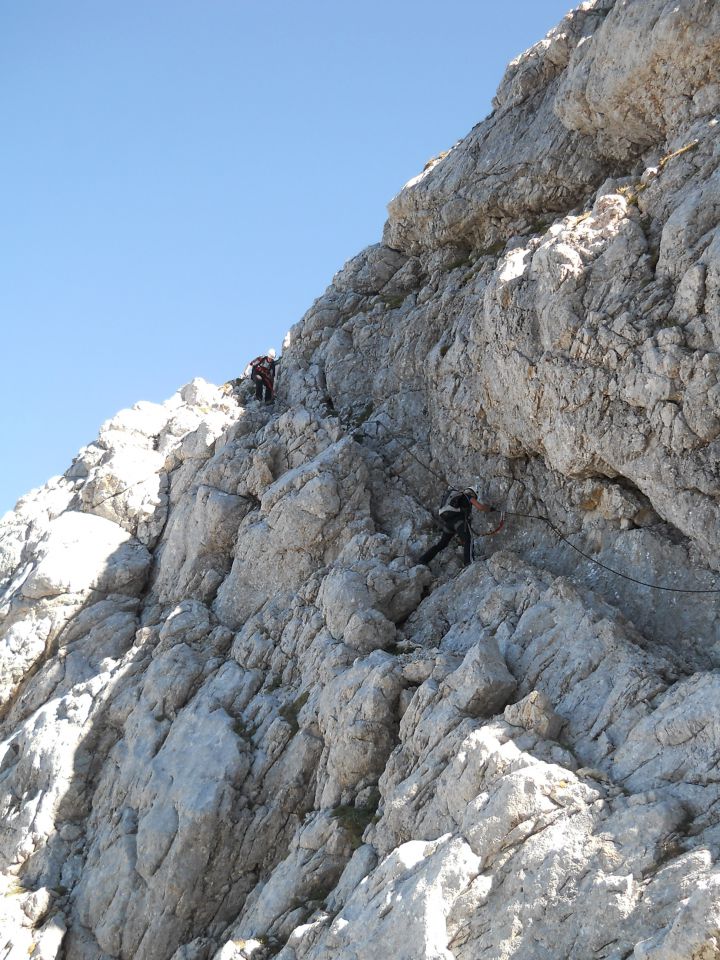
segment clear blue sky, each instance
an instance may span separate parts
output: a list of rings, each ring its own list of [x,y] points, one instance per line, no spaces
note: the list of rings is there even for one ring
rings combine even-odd
[[[66,469],[78,448],[94,439],[101,421],[140,399],[163,400],[195,375],[218,383],[239,374],[248,359],[280,341],[348,258],[380,238],[387,203],[404,182],[485,116],[507,61],[544,35],[572,5],[571,0],[445,0],[368,0],[353,4],[327,0],[0,0],[0,172],[3,232],[0,238],[0,305],[3,339],[0,405],[0,514],[31,488]]]

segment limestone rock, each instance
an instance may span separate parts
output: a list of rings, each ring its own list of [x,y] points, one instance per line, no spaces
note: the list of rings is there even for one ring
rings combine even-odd
[[[533,691],[515,704],[510,704],[505,708],[504,715],[505,720],[512,725],[522,727],[529,731],[534,731],[540,736],[546,739],[556,740],[563,724],[563,719],[555,713],[548,697],[539,691]]]
[[[489,640],[471,648],[466,655],[460,667],[449,675],[440,687],[441,696],[448,699],[457,709],[472,716],[491,716],[499,711],[515,691],[516,681],[507,669],[496,642]]]
[[[241,384],[224,390],[197,378],[163,404],[139,403],[106,422],[65,473],[25,496],[0,525],[0,956],[46,960],[310,960],[523,958],[694,960],[718,953],[720,800],[717,774],[720,624],[716,593],[719,588],[720,276],[717,5],[706,0],[587,0],[506,70],[491,114],[393,199],[383,240],[350,260],[287,336],[277,404],[257,406]],[[508,516],[474,515],[476,562],[464,569],[458,540],[428,568],[415,561],[439,535],[433,511],[446,488],[472,481]]]
[[[140,586],[150,561],[149,553],[139,544],[134,544],[128,534],[114,523],[92,515],[67,511],[51,523],[47,540],[41,545],[39,562],[24,581],[21,590],[22,596],[28,599],[39,599],[67,594],[78,594],[94,589],[105,593],[122,592],[136,583]]]

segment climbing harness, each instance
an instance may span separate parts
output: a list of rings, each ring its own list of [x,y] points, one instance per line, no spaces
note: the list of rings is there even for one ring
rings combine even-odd
[[[261,355],[250,362],[249,366],[263,377],[267,376],[268,378],[272,375],[273,360],[275,360],[268,355]]]
[[[479,536],[492,536],[500,532],[504,527],[506,517],[516,517],[543,522],[550,528],[557,538],[586,560],[612,574],[636,584],[651,589],[672,593],[699,595],[720,594],[720,588],[674,588],[641,580],[617,570],[588,554],[567,539],[560,531],[548,518],[541,515],[524,514],[503,509],[500,512],[500,523],[493,531],[477,534]],[[447,481],[441,474],[426,463],[402,442],[399,438],[412,439],[403,434],[395,434],[383,421],[377,420],[372,425],[382,427],[390,437],[394,440],[424,469],[447,485]],[[370,425],[364,423],[363,430]],[[375,436],[377,440],[377,431]]]
[[[366,436],[372,439],[378,439],[377,429],[374,436],[368,433],[366,428],[370,426],[383,428],[389,436],[425,470],[447,485],[447,479],[416,455],[400,438],[408,439],[415,443],[415,439],[403,434],[398,434],[393,431],[382,421],[376,420],[371,424],[365,423],[354,435],[357,440],[358,434]],[[470,523],[470,531],[472,535],[480,537],[494,536],[502,530],[505,524],[506,510],[500,509],[500,522],[492,531],[477,533]],[[411,487],[418,502],[422,503],[424,499],[409,481],[393,470],[394,475],[404,483]],[[444,527],[442,503],[439,510],[433,514]],[[448,499],[450,494],[463,492],[449,486],[444,502]]]
[[[478,491],[473,487],[468,487],[461,491],[454,488],[449,488],[444,496],[437,514],[441,520],[458,516],[463,511],[453,506],[452,502],[456,496],[468,496],[470,493],[474,499],[478,500]],[[488,508],[487,512],[496,512],[500,512],[500,520],[497,526],[493,530],[479,533],[474,530],[471,520],[469,515],[467,522],[470,532],[473,536],[487,537],[493,536],[501,531],[505,523],[505,512],[503,508],[499,511],[495,508]]]
[[[504,529],[507,517],[516,517],[541,522],[547,525],[560,541],[589,562],[611,574],[643,587],[670,593],[697,595],[711,595],[720,594],[720,588],[690,588],[670,587],[641,580],[613,568],[588,554],[565,537],[557,527],[545,516],[509,511],[501,507],[499,523],[493,530],[477,534],[476,536],[487,537],[496,535]],[[356,428],[352,435],[356,440],[361,441],[363,437],[379,440],[378,432],[380,428],[429,474],[435,477],[447,488],[448,482],[444,476],[421,458],[403,441],[408,440],[413,444],[417,442],[413,437],[393,431],[381,420],[376,420],[371,423],[365,423]],[[422,503],[424,499],[409,481],[395,470],[390,468],[395,476],[414,491],[418,503]],[[121,495],[136,485],[136,483],[112,494],[92,506],[94,508],[109,500]],[[282,408],[289,409],[289,405],[284,401],[280,401],[274,411],[276,416]],[[374,427],[374,433],[369,432],[369,427]]]
[[[455,515],[461,512],[460,508],[453,506],[451,502],[455,497],[461,495],[461,491],[449,487],[442,499],[438,512],[441,517],[447,514]]]

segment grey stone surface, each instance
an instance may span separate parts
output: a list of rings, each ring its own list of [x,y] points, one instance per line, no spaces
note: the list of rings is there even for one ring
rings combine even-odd
[[[587,0],[507,69],[492,114],[392,200],[384,240],[351,259],[287,337],[276,408],[195,379],[164,404],[141,403],[106,422],[65,473],[24,497],[0,524],[0,958],[54,960],[376,960],[465,960],[710,959],[720,943],[719,622],[717,595],[654,590],[642,583],[689,590],[718,588],[720,369],[719,7],[706,0]],[[485,501],[510,510],[501,532],[496,514],[475,516],[477,561],[464,570],[457,542],[426,567],[416,560],[439,534],[431,512],[447,485],[479,481]]]

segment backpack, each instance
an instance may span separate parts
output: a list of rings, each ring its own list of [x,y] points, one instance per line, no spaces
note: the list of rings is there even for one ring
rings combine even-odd
[[[250,365],[254,375],[258,376],[268,388],[272,389],[274,384],[274,371],[276,362],[269,357],[264,355],[252,360]]]
[[[269,357],[262,355],[251,362],[251,366],[261,372],[269,373],[271,369],[271,361]]]
[[[464,512],[462,507],[458,505],[458,498],[464,496],[461,492],[454,488],[448,488],[443,497],[438,512],[440,517],[449,518],[454,515],[460,514]]]

